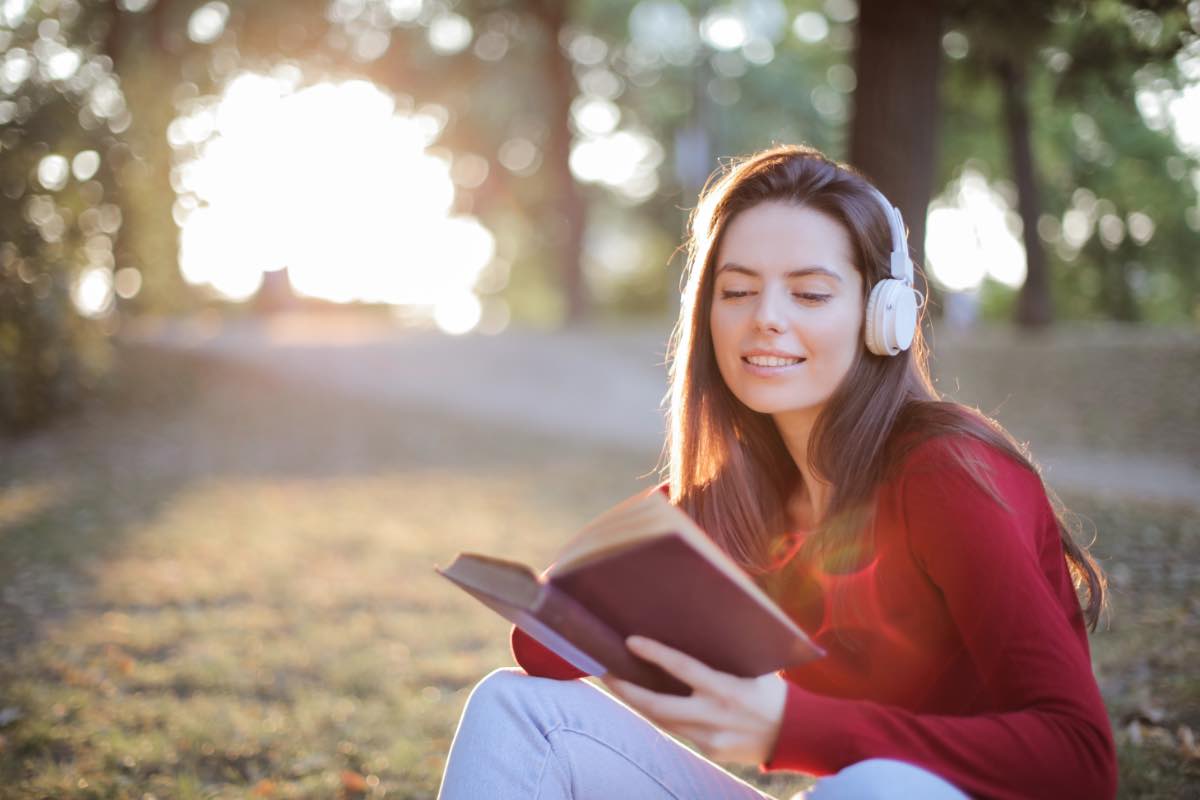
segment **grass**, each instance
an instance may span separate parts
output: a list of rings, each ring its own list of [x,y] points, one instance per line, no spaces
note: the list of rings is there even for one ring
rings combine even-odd
[[[462,421],[428,408],[396,408],[286,384],[243,369],[134,351],[112,389],[88,413],[0,447],[0,798],[430,797],[434,794],[456,720],[471,685],[494,667],[508,665],[507,625],[432,574],[459,549],[507,552],[539,564],[586,518],[647,483],[656,454],[598,449]],[[1096,670],[1119,733],[1124,797],[1178,797],[1200,791],[1200,760],[1186,752],[1186,730],[1200,731],[1200,682],[1196,676],[1200,528],[1193,509],[1109,504],[1099,497],[1066,498],[1102,533],[1097,548],[1114,578],[1112,626],[1093,637]],[[762,788],[784,798],[805,782],[795,776],[763,776],[741,771]]]

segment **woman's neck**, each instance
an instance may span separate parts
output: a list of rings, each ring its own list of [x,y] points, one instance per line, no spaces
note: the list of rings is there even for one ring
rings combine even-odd
[[[775,415],[774,420],[786,447],[801,475],[802,484],[789,502],[788,509],[794,525],[803,528],[811,528],[823,518],[833,486],[818,478],[809,465],[807,457],[812,424],[815,420],[815,414],[794,413]]]

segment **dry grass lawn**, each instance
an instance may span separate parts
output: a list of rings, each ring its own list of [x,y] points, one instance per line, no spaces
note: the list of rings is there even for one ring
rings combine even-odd
[[[544,563],[559,541],[596,512],[648,482],[657,452],[605,451],[449,418],[432,409],[386,407],[270,379],[243,369],[135,350],[101,403],[52,429],[0,444],[0,798],[432,797],[454,726],[470,686],[493,667],[509,665],[505,624],[431,572],[461,549],[476,549]],[[1097,670],[1121,739],[1123,794],[1128,797],[1176,797],[1200,794],[1200,764],[1189,732],[1200,729],[1200,683],[1193,665],[1198,654],[1200,523],[1189,509],[1106,505],[1101,497],[1067,498],[1096,524],[1115,588],[1112,627],[1094,636]],[[742,772],[779,796],[803,784],[794,775],[766,778]]]

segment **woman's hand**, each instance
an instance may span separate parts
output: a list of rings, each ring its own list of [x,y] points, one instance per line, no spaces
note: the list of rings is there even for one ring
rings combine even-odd
[[[785,680],[776,674],[752,678],[742,678],[714,670],[696,659],[653,640],[635,636],[628,638],[626,644],[634,654],[661,667],[693,688],[693,695],[685,697],[657,693],[608,675],[599,679],[620,698],[663,729],[689,740],[713,760],[755,765],[765,761],[773,751],[783,714],[787,689]]]

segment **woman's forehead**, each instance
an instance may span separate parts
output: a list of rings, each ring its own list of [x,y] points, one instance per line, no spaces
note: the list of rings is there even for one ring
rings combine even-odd
[[[843,225],[827,214],[807,207],[775,202],[760,203],[740,213],[727,223],[717,255],[717,270],[730,264],[742,271],[774,276],[790,276],[798,274],[819,274],[821,269],[834,273],[844,280],[857,273],[853,263],[850,239]]]

